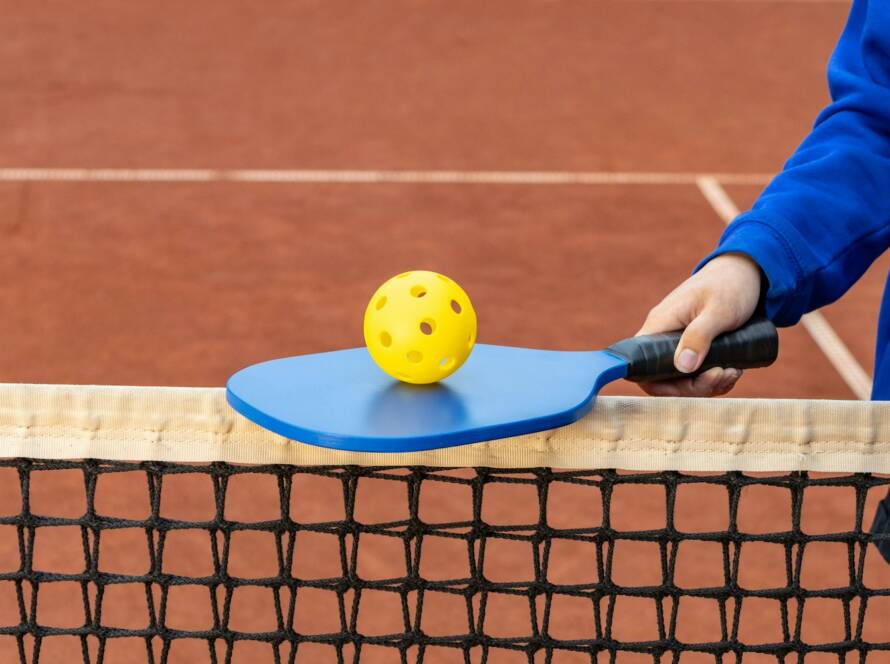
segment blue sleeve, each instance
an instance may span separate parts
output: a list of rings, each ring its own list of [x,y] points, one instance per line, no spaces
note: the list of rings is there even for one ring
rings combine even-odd
[[[840,298],[890,244],[890,0],[855,0],[845,29],[828,66],[828,74],[832,103],[818,116],[813,130],[749,211],[729,224],[716,251],[704,259],[697,269],[719,254],[734,252],[750,255],[760,266],[768,279],[766,314],[779,325],[792,325],[805,313]]]

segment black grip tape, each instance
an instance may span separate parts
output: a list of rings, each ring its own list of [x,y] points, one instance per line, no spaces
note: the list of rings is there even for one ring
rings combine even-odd
[[[778,334],[772,322],[764,318],[758,317],[751,319],[746,325],[735,331],[723,334],[714,339],[708,354],[699,369],[692,374],[684,374],[674,367],[674,358],[682,332],[675,332],[628,338],[611,346],[606,350],[627,360],[629,366],[626,379],[637,382],[646,382],[672,379],[698,374],[714,367],[745,369],[768,366],[774,362],[778,354]]]

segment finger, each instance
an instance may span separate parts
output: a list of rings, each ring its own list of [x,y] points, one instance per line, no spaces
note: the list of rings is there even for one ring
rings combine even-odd
[[[641,388],[652,396],[695,397],[709,397],[715,395],[725,377],[723,368],[713,368],[698,376],[668,381],[660,381],[640,384]]]
[[[736,369],[728,369],[724,371],[724,376],[720,383],[715,390],[714,396],[721,396],[726,394],[733,389],[741,376],[743,372]]]
[[[677,369],[684,373],[691,373],[697,370],[704,360],[714,338],[723,332],[733,329],[735,321],[728,315],[713,307],[705,309],[702,313],[691,321],[682,334],[675,355],[674,362]]]
[[[647,394],[654,397],[679,397],[686,396],[691,388],[690,385],[691,379],[685,378],[683,379],[643,383],[639,383],[639,387]]]
[[[690,379],[692,383],[690,396],[697,397],[710,397],[718,395],[719,391],[731,378],[734,374],[728,372],[733,370],[727,370],[716,367]]]

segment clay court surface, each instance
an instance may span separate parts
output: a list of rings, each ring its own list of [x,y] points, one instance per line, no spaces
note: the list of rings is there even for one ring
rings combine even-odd
[[[241,366],[268,358],[360,345],[363,308],[379,282],[408,269],[435,269],[459,281],[474,300],[482,342],[560,349],[598,348],[636,332],[649,308],[685,277],[720,237],[727,204],[744,210],[803,137],[827,97],[824,69],[850,8],[847,2],[760,0],[616,0],[583,2],[173,3],[6,5],[0,56],[0,306],[7,316],[0,332],[3,382],[219,386]],[[840,301],[821,312],[833,332],[829,345],[853,356],[840,370],[803,326],[782,331],[780,362],[772,369],[748,373],[734,394],[747,397],[854,399],[870,374],[879,300],[888,263],[882,260]],[[75,513],[83,482],[76,471],[58,471],[33,508]],[[272,481],[243,490],[235,519],[262,520],[277,491]],[[61,528],[42,544],[59,565],[83,566],[78,533]],[[183,483],[168,494],[171,511],[201,511],[212,498],[209,485]],[[100,489],[111,507],[146,499],[129,479],[109,475]],[[528,551],[503,549],[498,569],[505,578],[522,577]],[[623,555],[624,574],[646,574],[658,560],[642,548]],[[136,625],[144,618],[144,597],[119,598],[114,614]],[[826,612],[808,626],[814,639],[834,640],[838,617]],[[59,595],[53,619],[78,621],[80,590],[71,599]],[[170,556],[197,566],[210,543],[195,539]],[[383,575],[394,554],[368,546],[361,563]],[[618,506],[625,518],[646,521],[652,498],[645,496]],[[206,610],[207,599],[184,594],[178,608],[184,622]],[[589,504],[580,492],[562,495],[565,513],[583,517]],[[233,548],[233,565],[251,565],[263,541]],[[320,485],[299,495],[310,512],[330,500]],[[0,560],[15,568],[20,553],[14,537],[4,537]],[[249,623],[269,598],[258,592],[239,607]],[[269,646],[245,647],[242,661],[272,661]],[[172,653],[171,661],[206,661],[206,647]],[[494,493],[490,509],[508,513],[522,501]],[[455,509],[445,494],[428,498],[430,515]],[[839,516],[828,502],[810,518],[825,527]],[[133,562],[123,537],[105,555]],[[3,482],[3,499],[18,506],[17,481]],[[887,587],[890,575],[874,557],[869,570]],[[752,579],[770,576],[767,556],[752,566]],[[775,514],[781,502],[764,495],[760,515]],[[391,652],[370,650],[361,661],[393,661]],[[620,382],[605,393],[639,395],[637,387]],[[0,641],[0,658],[16,658],[14,640]],[[323,649],[304,661],[335,661],[332,649]],[[80,656],[77,640],[50,640]],[[489,661],[524,661],[513,653],[494,653]],[[144,656],[144,645],[135,643],[129,657]],[[0,610],[7,616],[12,600],[0,597]],[[690,580],[707,570],[690,564]],[[624,654],[618,662],[652,661]],[[564,618],[576,625],[584,610]]]

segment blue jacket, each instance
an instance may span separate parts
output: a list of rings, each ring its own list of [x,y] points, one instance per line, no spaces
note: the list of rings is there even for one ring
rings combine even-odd
[[[793,325],[805,313],[836,300],[846,292],[878,256],[890,246],[890,0],[855,0],[845,29],[829,63],[828,74],[832,103],[818,116],[812,131],[748,212],[741,215],[728,226],[717,248],[701,264],[724,252],[746,253],[760,265],[769,282],[765,300],[766,314],[779,325]],[[873,399],[890,400],[890,285],[884,295],[878,331]]]

